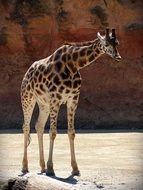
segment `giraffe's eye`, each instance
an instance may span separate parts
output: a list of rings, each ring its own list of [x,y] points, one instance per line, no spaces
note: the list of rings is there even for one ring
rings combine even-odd
[[[107,40],[105,43],[105,47],[108,47],[110,44]]]
[[[105,44],[105,47],[108,47],[109,45],[110,44]]]

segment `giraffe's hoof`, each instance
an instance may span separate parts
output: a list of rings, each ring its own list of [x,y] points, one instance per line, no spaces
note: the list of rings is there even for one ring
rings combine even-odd
[[[22,169],[22,173],[28,173],[29,172],[28,169]]]
[[[55,176],[55,174],[54,170],[46,170],[46,175],[49,176]]]
[[[41,172],[42,173],[46,173],[46,169],[42,169]]]
[[[19,175],[19,176],[23,176],[27,174],[28,173],[29,173],[28,169],[22,169],[20,174]]]
[[[72,171],[72,176],[80,176],[80,171],[78,170],[73,171],[75,170]]]

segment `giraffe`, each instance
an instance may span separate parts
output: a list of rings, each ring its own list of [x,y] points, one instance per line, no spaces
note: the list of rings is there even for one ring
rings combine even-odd
[[[21,87],[21,100],[24,117],[23,129],[24,137],[24,152],[22,164],[22,171],[24,174],[28,172],[28,168],[27,149],[29,140],[30,128],[30,122],[34,107],[37,102],[39,109],[39,115],[35,127],[37,134],[38,138],[39,152],[39,161],[41,169],[41,172],[45,172],[49,176],[55,175],[53,167],[53,153],[54,141],[56,137],[57,131],[57,119],[59,111],[61,104],[66,104],[67,106],[68,130],[68,134],[70,146],[71,160],[72,171],[72,175],[78,175],[80,174],[76,160],[74,144],[75,134],[74,123],[74,119],[77,106],[79,98],[81,85],[81,80],[80,70],[93,62],[103,54],[107,54],[117,61],[121,60],[121,57],[117,49],[118,41],[115,34],[115,28],[111,31],[107,28],[104,36],[98,32],[95,40],[85,42],[77,43],[71,43],[67,42],[60,47],[50,56],[38,61],[35,61],[30,67],[26,73],[23,79]],[[49,155],[47,163],[47,169],[45,166],[43,144],[43,139],[44,127],[50,114],[50,125],[49,136],[50,140]]]

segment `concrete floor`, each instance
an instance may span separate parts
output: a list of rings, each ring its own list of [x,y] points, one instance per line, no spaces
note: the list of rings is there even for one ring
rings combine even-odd
[[[130,133],[117,132],[117,133],[112,132],[108,133],[77,133],[75,141],[76,154],[77,160],[81,174],[81,177],[76,177],[70,181],[66,181],[75,189],[80,189],[84,190],[93,189],[99,189],[110,190],[114,189],[119,190],[143,190],[143,133],[134,132]],[[23,134],[18,134],[2,133],[0,136],[0,179],[1,183],[5,181],[11,177],[16,177],[20,173],[21,167],[21,162],[23,154]],[[54,154],[54,167],[56,175],[61,178],[66,178],[71,175],[70,158],[69,145],[68,138],[67,134],[58,134],[55,141]],[[36,133],[31,133],[31,143],[28,149],[28,153],[29,167],[30,172],[35,174],[40,172],[39,161],[38,162],[39,157],[37,137]],[[49,135],[45,133],[44,138],[45,159],[46,161],[48,157],[49,141]]]

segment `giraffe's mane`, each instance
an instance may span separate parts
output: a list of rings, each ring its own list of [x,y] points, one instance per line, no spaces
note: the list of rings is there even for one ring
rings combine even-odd
[[[64,45],[75,46],[81,47],[82,46],[87,46],[93,44],[96,40],[97,39],[89,41],[79,42],[70,42],[66,41],[65,40]]]

